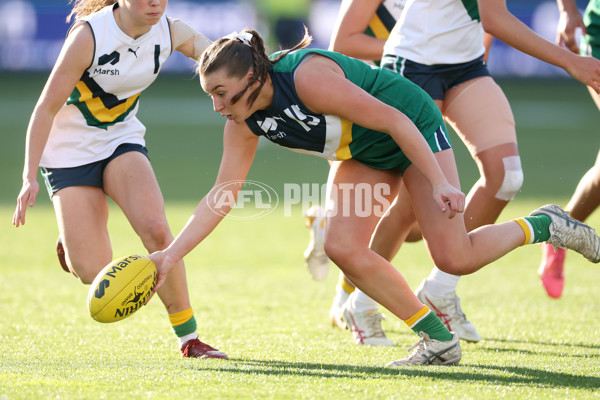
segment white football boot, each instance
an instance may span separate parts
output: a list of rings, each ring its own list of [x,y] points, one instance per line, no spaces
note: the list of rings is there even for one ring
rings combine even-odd
[[[352,309],[351,301],[346,301],[340,310],[339,318],[346,326],[346,328],[351,330],[356,343],[361,345],[384,346],[394,346],[394,343],[388,340],[382,328],[381,321],[386,318],[376,309],[359,312]]]
[[[573,250],[581,254],[589,260],[595,263],[600,262],[600,239],[593,229],[588,225],[573,218],[558,205],[545,205],[529,214],[533,216],[543,214],[551,217],[550,233],[552,237],[546,242],[560,248]]]
[[[310,239],[309,244],[304,253],[305,264],[314,280],[321,281],[327,277],[329,271],[330,261],[324,250],[325,234],[325,211],[322,207],[315,205],[308,209],[305,214],[306,224],[310,229]]]
[[[348,329],[346,322],[342,318],[342,308],[345,303],[349,297],[350,294],[342,290],[338,290],[330,308],[329,312],[329,316],[332,327],[337,327],[343,330]]]
[[[434,296],[427,290],[427,280],[423,280],[415,293],[421,302],[426,305],[437,315],[448,330],[456,333],[459,338],[469,342],[479,342],[481,338],[473,324],[468,321],[462,310],[459,299],[455,291],[449,293],[442,297]]]
[[[427,365],[457,365],[462,357],[462,352],[459,341],[459,337],[456,333],[452,332],[453,336],[452,340],[445,342],[432,339],[424,332],[420,332],[421,339],[409,349],[409,351],[415,349],[408,357],[388,363],[387,366],[393,366],[391,367],[402,366]]]

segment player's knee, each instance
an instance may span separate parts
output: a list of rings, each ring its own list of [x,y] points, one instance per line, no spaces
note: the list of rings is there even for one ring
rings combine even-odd
[[[445,251],[437,254],[432,254],[432,256],[435,266],[442,271],[454,275],[464,275],[471,272],[470,258],[468,254],[457,251]]]
[[[150,251],[154,251],[164,249],[170,242],[172,238],[168,224],[163,218],[149,218],[144,224],[143,230],[140,232],[140,236],[145,247]]]
[[[94,280],[96,275],[85,272],[83,273],[76,273],[77,278],[84,284],[87,285],[91,284]]]
[[[448,274],[459,276],[465,275],[471,273],[466,263],[462,262],[447,260],[447,262],[435,262],[436,267],[440,270]]]
[[[91,259],[79,261],[75,260],[71,261],[72,271],[75,276],[79,279],[81,283],[86,284],[91,284],[97,275],[104,266],[108,264],[109,260],[105,262]]]
[[[495,195],[496,198],[500,200],[509,201],[513,200],[516,194],[522,188],[524,177],[520,157],[516,155],[503,158],[504,172],[504,176],[501,184]]]
[[[332,262],[333,262],[337,265],[344,271],[345,266],[349,265],[354,256],[355,248],[351,244],[346,241],[342,240],[330,239],[325,239],[324,249],[326,254]]]

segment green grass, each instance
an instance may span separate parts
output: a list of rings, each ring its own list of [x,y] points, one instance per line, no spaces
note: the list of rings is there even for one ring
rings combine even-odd
[[[156,300],[130,318],[114,324],[100,324],[90,319],[86,306],[87,287],[60,270],[53,249],[56,231],[52,210],[44,205],[31,211],[27,225],[17,230],[2,230],[1,246],[0,291],[0,399],[60,398],[64,399],[207,398],[347,398],[405,398],[418,393],[419,398],[518,398],[529,399],[600,398],[600,322],[596,316],[600,305],[597,293],[600,270],[575,253],[568,256],[567,285],[562,300],[550,300],[539,286],[536,271],[540,254],[537,245],[519,249],[477,273],[463,278],[458,288],[464,309],[484,339],[480,344],[463,344],[463,359],[459,367],[384,368],[387,362],[407,355],[406,348],[418,339],[402,322],[390,314],[384,325],[390,339],[399,345],[393,349],[354,346],[350,333],[329,327],[327,314],[337,277],[333,265],[325,282],[313,282],[302,264],[302,253],[308,237],[298,209],[288,218],[277,211],[257,221],[227,220],[186,259],[191,297],[202,338],[230,355],[229,361],[181,359],[162,304]],[[432,267],[422,244],[406,245],[394,262],[414,288]],[[117,209],[112,209],[110,224],[116,256],[144,250]],[[169,204],[169,218],[175,231],[182,227],[193,208],[194,203]],[[537,204],[519,200],[508,207],[501,220],[528,213]],[[0,217],[6,222],[13,208],[2,206]],[[590,222],[598,226],[600,221],[596,215]]]
[[[57,228],[46,194],[40,193],[36,207],[28,211],[26,225],[18,229],[9,225],[20,185],[25,131],[28,119],[44,81],[35,75],[0,75],[0,181],[4,184],[0,196],[0,346],[0,399],[67,399],[342,398],[346,399],[399,398],[539,399],[600,398],[600,322],[598,318],[600,269],[573,253],[567,260],[567,283],[562,300],[550,300],[540,288],[536,274],[540,253],[538,246],[523,247],[477,273],[463,278],[458,288],[464,310],[485,339],[480,343],[463,345],[464,359],[459,367],[385,368],[387,362],[407,355],[405,349],[418,339],[401,321],[389,314],[384,326],[396,348],[375,348],[354,346],[350,334],[330,327],[327,315],[337,277],[333,265],[325,283],[312,282],[303,265],[302,253],[309,239],[299,209],[284,218],[281,208],[259,220],[227,220],[186,259],[191,297],[202,338],[230,355],[230,361],[181,359],[164,309],[158,300],[123,322],[104,325],[91,320],[86,309],[87,288],[59,269],[54,250]],[[525,186],[499,219],[504,220],[527,214],[535,207],[548,202],[565,204],[582,174],[591,166],[600,146],[597,111],[582,86],[569,81],[501,81],[514,110],[525,172]],[[168,217],[175,233],[183,227],[197,200],[212,186],[220,158],[222,120],[212,110],[209,101],[192,78],[164,76],[143,96],[140,117],[147,126],[150,155],[167,202]],[[249,178],[268,184],[280,192],[284,183],[322,183],[327,175],[326,162],[265,144],[261,147]],[[430,271],[431,263],[422,243],[406,245],[394,262],[414,288]],[[111,208],[110,228],[115,257],[144,250],[118,209]],[[463,188],[468,188],[476,178],[475,167],[459,141],[453,137]],[[598,228],[600,216],[595,214],[588,222]]]

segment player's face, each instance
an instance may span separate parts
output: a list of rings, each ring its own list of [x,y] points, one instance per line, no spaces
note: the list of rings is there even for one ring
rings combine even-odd
[[[251,75],[250,72],[241,78],[229,77],[224,69],[213,72],[205,76],[200,76],[201,85],[204,91],[210,95],[213,101],[213,106],[214,110],[229,119],[239,124],[244,121],[255,111],[248,106],[246,101],[248,96],[252,92],[254,85],[249,88],[246,92],[235,104],[231,104],[232,98],[245,89]]]
[[[156,25],[164,13],[168,2],[168,0],[119,0],[119,6],[126,10],[130,13],[131,17],[137,22],[142,25]]]

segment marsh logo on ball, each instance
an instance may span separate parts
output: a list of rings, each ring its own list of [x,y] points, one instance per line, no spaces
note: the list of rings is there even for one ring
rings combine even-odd
[[[122,270],[132,263],[130,262],[137,260],[142,257],[135,255],[134,256],[130,256],[123,259],[122,261],[115,265],[113,265],[109,272],[108,270],[105,275],[106,277],[115,278],[115,275],[117,272]],[[110,287],[110,279],[103,279],[98,285],[97,289],[94,293],[95,297],[99,299],[105,295],[106,288]]]
[[[105,295],[105,289],[109,287],[110,285],[110,283],[106,278],[99,283],[98,288],[94,293],[96,298],[100,299],[101,298]]]
[[[279,198],[276,191],[268,185],[260,182],[247,180],[237,180],[222,183],[214,187],[207,196],[208,204],[209,208],[215,213],[221,216],[225,216],[238,219],[252,219],[264,216],[272,212],[277,206],[279,202]],[[227,211],[234,209],[246,209],[252,211],[241,215],[233,215]]]

